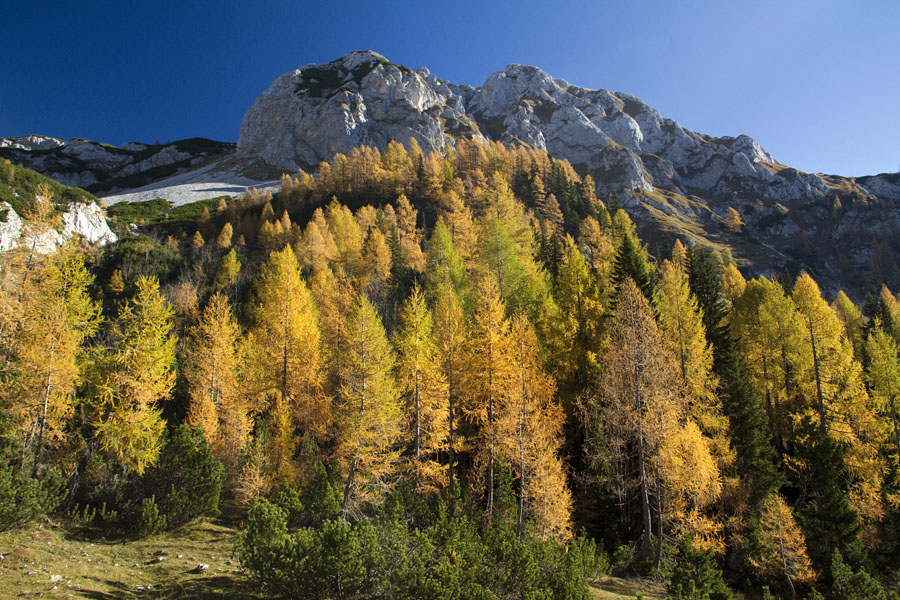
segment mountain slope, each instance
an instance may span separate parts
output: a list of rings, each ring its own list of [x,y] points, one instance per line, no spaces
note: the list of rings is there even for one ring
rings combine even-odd
[[[885,283],[896,289],[900,284],[900,271],[893,265],[900,254],[900,178],[891,174],[856,179],[805,173],[781,164],[748,135],[718,138],[687,130],[630,94],[583,88],[553,77],[535,67],[513,64],[491,75],[480,88],[443,82],[425,69],[412,70],[392,63],[375,52],[355,52],[329,64],[304,66],[281,76],[259,97],[243,119],[237,150],[239,160],[258,160],[287,171],[306,168],[363,144],[384,148],[391,139],[407,143],[413,137],[425,152],[441,151],[459,138],[492,140],[538,148],[569,161],[582,173],[591,172],[604,199],[617,195],[650,239],[664,243],[674,236],[697,238],[731,247],[736,257],[756,272],[808,269],[832,291],[839,286],[858,291]],[[730,207],[737,210],[746,225],[740,232],[729,232],[723,223]]]
[[[121,148],[88,140],[76,138],[67,141],[45,136],[34,135],[12,138],[0,138],[0,156],[68,185],[82,187],[95,194],[138,187],[203,165],[211,159],[232,153],[234,144],[199,138],[194,138],[163,144],[126,143]]]

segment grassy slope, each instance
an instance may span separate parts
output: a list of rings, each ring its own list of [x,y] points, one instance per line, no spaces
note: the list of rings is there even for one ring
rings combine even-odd
[[[69,201],[81,203],[96,202],[96,198],[91,194],[79,188],[64,185],[29,169],[11,163],[4,159],[0,158],[0,201],[8,202],[18,214],[22,215],[31,209],[37,187],[41,182],[47,184],[53,192],[53,200],[58,208],[65,209]]]
[[[126,599],[233,598],[264,599],[257,588],[239,573],[238,563],[232,552],[237,530],[232,523],[219,520],[199,520],[176,530],[137,540],[108,541],[83,535],[78,530],[61,525],[45,525],[0,534],[0,599],[42,594],[46,598],[86,598],[98,600]],[[202,573],[193,572],[199,563],[209,564],[209,569]]]

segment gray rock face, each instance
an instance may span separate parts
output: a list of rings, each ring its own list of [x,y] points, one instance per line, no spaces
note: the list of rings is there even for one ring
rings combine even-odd
[[[426,70],[413,71],[393,64],[374,52],[356,52],[327,65],[308,65],[279,77],[257,100],[243,119],[238,146],[238,157],[261,158],[271,166],[291,170],[316,164],[338,153],[347,153],[359,145],[386,146],[390,140],[406,141],[414,137],[426,153],[443,149],[445,143],[455,137],[455,131],[468,128],[477,134],[477,128],[464,113],[465,100],[459,90],[440,82]]]
[[[0,222],[0,252],[6,251],[19,245],[34,245],[37,251],[43,253],[51,252],[77,235],[83,237],[85,241],[92,245],[102,246],[116,241],[117,237],[109,227],[103,210],[95,203],[86,204],[70,203],[67,211],[61,215],[61,227],[59,231],[53,230],[42,234],[35,239],[29,237],[24,228],[24,222],[8,203],[2,202],[0,206],[0,211],[6,211],[6,222]]]
[[[257,100],[243,119],[237,151],[241,159],[260,159],[280,170],[306,169],[363,144],[384,148],[391,139],[404,143],[414,137],[425,152],[438,151],[462,138],[479,138],[535,147],[567,160],[579,170],[592,172],[602,198],[616,192],[642,230],[671,231],[673,221],[754,256],[760,272],[805,268],[824,280],[846,285],[847,274],[868,270],[895,287],[900,286],[900,268],[872,266],[880,253],[869,246],[891,247],[900,236],[900,175],[882,175],[852,179],[806,173],[781,165],[755,140],[745,135],[717,138],[688,130],[630,94],[578,87],[532,66],[513,64],[489,76],[479,89],[440,81],[426,69],[410,70],[393,64],[374,52],[357,52],[325,65],[308,65],[279,77]],[[723,239],[722,219],[730,208],[737,208],[746,224],[743,239]]]
[[[685,129],[632,95],[578,87],[553,77],[536,67],[513,64],[489,76],[480,88],[452,85],[438,79],[426,69],[412,70],[392,64],[376,52],[355,52],[325,65],[307,65],[281,76],[255,101],[242,122],[238,147],[238,157],[259,158],[274,167],[287,170],[310,167],[362,144],[384,148],[391,139],[404,143],[414,137],[426,153],[441,150],[459,138],[483,138],[537,147],[593,173],[601,194],[624,190],[649,191],[655,187],[683,194],[728,198],[763,199],[773,202],[822,199],[831,193],[831,186],[820,176],[783,169],[759,143],[747,136],[715,138]],[[900,199],[900,186],[873,179],[871,192]]]

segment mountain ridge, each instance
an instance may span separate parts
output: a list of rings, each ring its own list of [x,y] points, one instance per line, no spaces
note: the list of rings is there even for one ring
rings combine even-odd
[[[884,283],[896,290],[900,283],[900,174],[849,177],[807,173],[782,164],[750,136],[712,136],[688,130],[631,94],[577,86],[533,66],[514,63],[490,75],[480,87],[444,81],[425,68],[409,69],[373,51],[356,51],[329,63],[310,63],[281,75],[259,96],[243,118],[237,145],[222,144],[218,153],[177,154],[179,141],[163,147],[151,157],[166,174],[189,173],[221,160],[244,172],[267,173],[253,179],[270,178],[273,172],[315,168],[321,162],[365,144],[384,149],[392,139],[408,145],[413,138],[425,153],[442,152],[460,139],[475,139],[536,148],[570,162],[581,175],[592,174],[600,198],[624,206],[654,248],[663,248],[675,238],[730,248],[738,262],[753,274],[810,271],[832,296],[840,288],[857,291],[856,298]],[[54,177],[51,167],[43,157],[61,149],[16,150],[0,139],[0,155],[16,153],[19,163]],[[114,149],[91,142],[107,153],[147,153],[147,146]],[[736,210],[743,225],[733,232],[725,220]],[[87,173],[97,173],[97,163],[80,156]],[[128,190],[108,176],[104,185]],[[51,144],[46,138],[30,141],[37,146]],[[165,178],[144,177],[144,182]]]
[[[885,283],[894,288],[900,286],[900,273],[895,260],[900,254],[900,178],[885,174],[857,178],[807,173],[780,163],[754,139],[746,135],[716,137],[688,130],[631,94],[579,87],[530,65],[512,64],[490,75],[481,87],[445,82],[424,68],[409,70],[372,51],[359,51],[329,63],[304,65],[277,78],[244,115],[236,156],[290,171],[311,167],[362,144],[384,148],[391,139],[407,144],[412,137],[425,153],[443,150],[460,138],[489,140],[534,147],[569,161],[581,174],[592,173],[602,199],[618,196],[646,235],[666,231],[672,236],[727,244],[758,273],[809,270],[835,292],[837,287],[870,288]],[[722,230],[730,208],[737,210],[745,225],[737,236]],[[699,225],[705,233],[697,236],[694,225]]]

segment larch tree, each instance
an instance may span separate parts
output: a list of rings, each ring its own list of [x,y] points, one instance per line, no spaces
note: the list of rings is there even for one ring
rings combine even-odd
[[[176,337],[171,334],[173,323],[173,311],[160,293],[157,278],[141,276],[136,282],[135,296],[124,304],[112,326],[110,349],[103,359],[104,376],[98,387],[99,395],[99,417],[96,423],[96,433],[101,449],[125,470],[140,474],[157,461],[165,425],[159,403],[168,400],[175,383]]]
[[[346,344],[347,329],[346,316],[350,313],[355,297],[352,283],[342,267],[337,264],[334,272],[326,263],[314,270],[310,279],[310,290],[318,310],[321,336],[322,340],[321,347],[326,371],[327,389],[335,389],[337,385],[339,367],[339,363]]]
[[[534,329],[523,314],[519,313],[512,320],[510,332],[513,367],[513,388],[500,421],[501,440],[504,454],[509,460],[518,479],[517,536],[522,537],[526,516],[531,516],[541,537],[545,539],[549,537],[567,538],[570,534],[571,494],[566,483],[566,476],[559,452],[562,445],[562,431],[564,416],[561,406],[554,400],[555,384],[544,368],[539,345]]]
[[[398,444],[401,438],[403,417],[399,391],[393,376],[395,357],[375,308],[364,296],[359,295],[348,317],[346,345],[341,357],[337,415],[337,435],[335,452],[344,476],[342,511],[345,516],[356,513],[362,503],[380,501],[392,485],[399,466],[400,452]]]
[[[226,222],[216,239],[216,243],[217,247],[224,250],[229,248],[232,246],[233,228],[232,224],[230,222]]]
[[[464,351],[467,336],[462,309],[456,293],[451,285],[444,283],[438,288],[434,305],[435,336],[443,379],[446,383],[445,392],[445,402],[447,409],[447,433],[446,440],[448,460],[447,467],[447,485],[449,492],[449,515],[454,517],[456,490],[455,484],[456,474],[456,437],[462,415],[460,404],[460,390],[463,385],[465,372]]]
[[[186,375],[190,400],[188,415],[188,423],[203,430],[213,453],[225,465],[228,476],[235,477],[242,453],[246,446],[252,425],[253,408],[239,381],[243,373],[243,355],[240,341],[241,333],[227,298],[220,294],[214,294],[204,309],[198,322],[190,332],[190,351],[187,362]]]
[[[662,530],[660,507],[662,501],[658,473],[654,473],[653,459],[657,456],[664,438],[683,419],[683,396],[676,382],[680,381],[677,365],[666,349],[649,302],[631,278],[627,276],[621,283],[611,326],[611,342],[604,356],[603,363],[606,367],[600,385],[600,407],[610,461],[623,497],[631,496],[632,491],[637,491],[641,526],[640,542],[637,550],[638,556],[646,557],[650,555],[654,533],[652,512],[657,511],[657,536]]]
[[[794,423],[791,415],[799,413],[802,407],[800,384],[807,369],[805,357],[809,347],[803,340],[803,330],[793,300],[785,295],[779,282],[761,278],[747,282],[744,292],[735,302],[730,321],[731,333],[735,339],[741,340],[739,347],[747,369],[763,398],[771,432],[778,445],[784,450],[793,438]]]
[[[811,583],[816,576],[807,553],[805,538],[784,498],[779,493],[773,493],[768,496],[763,504],[759,522],[759,531],[755,551],[749,562],[759,574],[765,577],[785,577],[792,599],[796,598],[795,584],[805,585]]]
[[[425,279],[426,295],[432,300],[436,297],[438,289],[445,284],[451,285],[457,294],[468,295],[470,286],[463,260],[456,248],[449,230],[444,220],[439,218],[430,236],[426,258],[427,268],[425,272]]]
[[[853,347],[844,334],[843,325],[832,309],[824,300],[815,281],[807,273],[802,273],[794,285],[793,296],[804,331],[804,340],[809,350],[811,378],[807,378],[803,387],[808,407],[812,405],[817,414],[822,436],[830,436],[840,443],[848,444],[845,456],[846,465],[854,480],[847,493],[849,502],[861,517],[864,528],[863,536],[872,542],[876,535],[876,524],[884,515],[881,488],[883,480],[884,464],[879,452],[886,432],[879,421],[871,398],[865,388],[862,367],[854,358]]]
[[[853,345],[855,358],[861,362],[863,356],[865,320],[862,309],[858,306],[841,289],[832,304],[832,308],[844,327],[845,336]]]
[[[900,390],[900,350],[890,333],[877,326],[870,334],[866,342],[866,353],[868,357],[867,374],[869,386],[878,412],[886,418],[894,444],[894,451],[900,456]]]
[[[251,307],[253,343],[251,367],[258,390],[268,401],[273,466],[276,472],[291,478],[299,475],[294,459],[298,452],[305,459],[310,459],[317,454],[319,444],[325,439],[330,422],[330,400],[323,391],[323,367],[319,351],[320,338],[317,314],[311,295],[300,275],[300,269],[293,251],[289,246],[270,254],[255,283],[255,297]],[[300,466],[307,466],[310,460],[304,460]]]
[[[567,391],[575,391],[586,386],[599,376],[600,368],[599,362],[605,340],[604,324],[606,316],[597,278],[579,249],[568,238],[556,281],[555,299],[559,309],[551,325],[554,371],[561,386]]]
[[[493,518],[495,474],[496,465],[502,445],[501,417],[507,409],[507,405],[516,384],[510,324],[505,314],[506,308],[495,280],[488,276],[482,280],[476,298],[476,303],[463,358],[463,378],[460,389],[463,410],[474,427],[475,460],[484,489],[488,519]]]
[[[223,257],[219,266],[216,279],[216,289],[221,290],[229,286],[233,285],[241,268],[241,264],[233,247]]]
[[[397,382],[403,395],[405,419],[405,442],[407,446],[407,465],[418,490],[429,495],[437,492],[447,486],[447,473],[439,461],[440,455],[446,450],[448,437],[448,409],[446,385],[440,366],[440,359],[434,337],[434,322],[421,290],[416,285],[402,307],[399,316],[399,325],[393,340],[398,354],[396,368]]]
[[[712,439],[715,445],[713,452],[725,467],[732,459],[732,454],[728,441],[728,423],[717,398],[718,378],[713,371],[713,348],[708,344],[701,311],[697,299],[691,292],[686,270],[687,254],[680,242],[676,242],[672,260],[665,260],[660,270],[659,293],[659,326],[671,354],[677,361],[683,385],[691,406],[691,415],[706,436]]]
[[[68,247],[42,260],[19,290],[19,314],[20,318],[6,363],[0,369],[2,406],[18,426],[21,445],[21,469],[30,459],[32,475],[37,475],[44,452],[64,445],[67,437],[66,428],[73,415],[76,389],[82,379],[86,366],[86,356],[82,345],[98,328],[100,321],[100,308],[87,292],[94,279],[86,267],[83,255]]]

